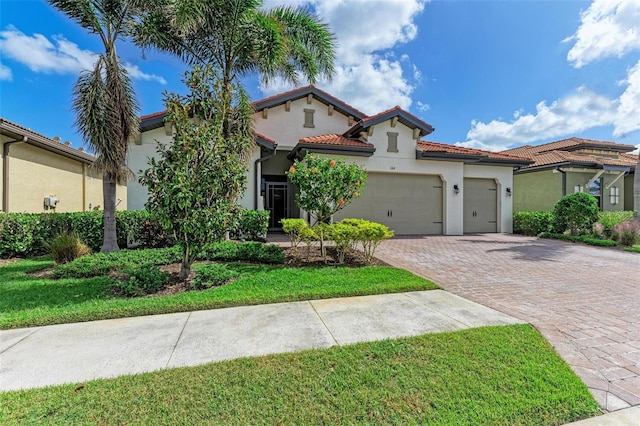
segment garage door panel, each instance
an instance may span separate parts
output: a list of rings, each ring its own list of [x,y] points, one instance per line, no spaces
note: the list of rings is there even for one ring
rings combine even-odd
[[[369,173],[367,184],[362,196],[333,216],[335,221],[348,217],[358,217],[385,224],[398,235],[419,234],[443,234],[443,213],[442,182],[439,176],[425,175],[397,175],[377,173]]]
[[[463,191],[464,201],[464,210],[463,219],[464,233],[493,233],[497,232],[497,185],[494,179],[465,178]]]

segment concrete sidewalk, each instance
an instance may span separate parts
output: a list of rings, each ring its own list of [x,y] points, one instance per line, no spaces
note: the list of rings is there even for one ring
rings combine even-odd
[[[524,323],[515,318],[441,290],[272,304],[88,322],[0,331],[0,391],[39,387],[194,365],[242,357],[297,351],[436,332],[451,331],[480,326]]]

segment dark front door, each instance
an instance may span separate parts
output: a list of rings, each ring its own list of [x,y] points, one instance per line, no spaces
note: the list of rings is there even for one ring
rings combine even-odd
[[[281,229],[280,219],[281,219],[290,217],[291,199],[290,182],[267,182],[265,184],[266,196],[265,205],[265,209],[270,212],[269,230]]]

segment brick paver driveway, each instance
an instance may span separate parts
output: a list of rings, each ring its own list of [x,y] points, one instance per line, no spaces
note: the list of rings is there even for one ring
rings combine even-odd
[[[603,409],[612,411],[634,405],[640,405],[640,254],[528,237],[494,234],[439,237],[399,237],[383,242],[375,255],[389,263],[412,271],[432,280],[450,292],[501,311],[531,323],[539,330],[587,385]]]

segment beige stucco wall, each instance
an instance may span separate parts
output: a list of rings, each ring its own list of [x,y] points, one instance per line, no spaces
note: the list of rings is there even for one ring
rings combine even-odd
[[[309,105],[307,99],[303,98],[291,102],[290,111],[286,112],[286,106],[282,105],[268,109],[266,120],[260,110],[254,114],[254,128],[257,133],[262,134],[275,140],[279,148],[289,150],[296,146],[300,138],[325,134],[344,133],[349,127],[347,117],[334,110],[329,116],[329,108],[314,98]],[[314,128],[304,127],[305,117],[304,109],[310,109],[315,110],[314,117]]]
[[[55,212],[70,212],[85,211],[89,209],[89,202],[93,205],[102,205],[102,181],[88,164],[25,143],[11,144],[8,161],[9,165],[9,183],[8,187],[9,197],[8,212],[26,212],[35,213],[44,211],[44,197],[53,196],[59,200]],[[121,210],[127,210],[127,195],[126,186],[119,185],[117,189],[117,197],[122,200],[117,208]]]

